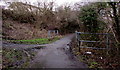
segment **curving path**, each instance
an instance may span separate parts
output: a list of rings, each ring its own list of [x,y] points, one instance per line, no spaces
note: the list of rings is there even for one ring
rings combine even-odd
[[[73,57],[70,53],[66,53],[66,51],[62,48],[65,48],[67,44],[71,42],[71,40],[74,36],[74,34],[70,34],[72,35],[67,35],[67,36],[51,44],[47,44],[46,47],[46,48],[39,50],[38,54],[36,55],[33,61],[32,60],[30,64],[30,68],[87,68],[87,65],[81,62],[80,62]]]

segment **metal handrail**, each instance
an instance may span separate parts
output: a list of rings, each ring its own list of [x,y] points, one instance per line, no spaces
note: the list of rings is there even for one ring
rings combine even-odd
[[[85,48],[98,49],[108,49],[109,47],[109,37],[108,37],[110,33],[93,33],[81,32],[77,32],[76,30],[75,34],[76,32],[76,37],[79,48]],[[101,42],[103,41],[93,41],[81,40],[80,37],[81,39],[80,34],[93,34],[102,35],[106,35],[106,42],[104,42],[102,43],[106,43],[106,48],[100,48],[92,47],[88,47],[80,46],[80,42]]]
[[[93,33],[81,32],[76,32],[79,34],[94,34],[105,35],[110,34],[108,33]]]
[[[90,47],[86,47],[82,46],[79,48],[83,48],[92,49],[100,50],[99,49],[101,50],[104,49],[108,49],[106,48],[102,48]]]

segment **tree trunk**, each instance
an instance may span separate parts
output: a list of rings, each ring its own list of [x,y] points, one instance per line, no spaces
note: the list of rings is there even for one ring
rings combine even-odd
[[[116,8],[117,3],[113,2],[109,4],[111,5],[113,12],[114,20],[115,22],[113,26],[115,31],[115,35],[119,43],[120,43],[120,27],[119,22],[120,24],[119,19],[117,13],[117,6]]]

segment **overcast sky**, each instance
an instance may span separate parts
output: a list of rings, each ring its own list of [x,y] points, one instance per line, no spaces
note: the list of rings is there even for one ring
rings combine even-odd
[[[9,2],[14,1],[18,1],[27,2],[25,1],[29,2],[33,3],[32,4],[38,1],[40,1],[44,2],[42,1],[47,2],[53,1],[59,6],[67,3],[68,4],[72,4],[76,2],[82,2],[95,1],[100,1],[98,2],[105,1],[111,1],[109,0],[6,0],[7,1],[11,1]],[[4,3],[3,2],[1,2],[5,0],[1,0],[0,1],[0,5]],[[118,0],[111,0],[114,1],[120,1]]]
[[[46,2],[54,1],[57,5],[61,5],[66,3],[71,4],[78,2],[89,2],[87,1],[91,2],[95,2],[95,1],[99,2],[103,2],[114,1],[120,1],[118,0],[21,0],[24,1],[29,1],[33,3],[33,2],[42,1],[48,1]]]
[[[27,2],[25,1],[33,3],[39,1],[41,1],[44,2],[42,1],[47,2],[53,1],[59,5],[61,5],[65,3],[73,3],[81,1],[82,0],[7,0],[5,1],[10,1],[10,2],[14,1],[18,1]],[[3,4],[3,1],[5,0],[0,0],[0,4]]]
[[[57,5],[61,5],[65,3],[70,3],[68,4],[78,2],[82,0],[54,0],[53,1],[55,1],[55,2]],[[53,0],[50,0],[48,1],[52,1]]]

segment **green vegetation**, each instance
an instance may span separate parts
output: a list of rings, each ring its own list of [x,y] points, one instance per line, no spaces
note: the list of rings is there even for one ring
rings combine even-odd
[[[2,57],[3,55],[3,61],[2,59],[3,63],[3,68],[17,68],[21,67],[19,68],[24,67],[22,68],[29,66],[29,62],[30,62],[37,52],[38,51],[30,50],[33,48],[24,50],[11,49],[3,48],[3,52]],[[27,40],[10,40],[13,42],[27,44],[42,44],[51,43],[59,39],[60,38],[56,37],[54,38],[43,38],[39,39]],[[35,49],[39,49],[43,47],[38,47],[36,48],[35,46]],[[29,53],[30,56],[28,56]]]
[[[97,68],[98,63],[94,61],[92,63],[91,61],[89,68]]]
[[[26,50],[8,49],[8,48],[3,48],[2,57],[3,59],[2,58],[3,68],[25,68],[25,67],[29,66],[30,62],[33,58],[37,52],[38,52],[31,49],[26,49]],[[28,56],[28,53],[30,56]],[[42,49],[42,46],[41,46]],[[27,51],[25,52],[25,51]],[[26,53],[27,52],[27,53]]]
[[[87,27],[88,32],[97,32],[99,26],[98,25],[97,21],[98,15],[96,11],[95,12],[94,8],[88,5],[89,6],[84,6],[81,8],[80,15],[80,19],[85,27],[86,29]]]
[[[76,20],[68,20],[67,23],[69,24],[63,24],[60,28],[60,32],[63,34],[70,33],[74,33],[76,29],[77,31],[79,28],[79,24],[77,24]]]
[[[16,62],[24,59],[22,58],[24,57],[25,59],[26,57],[23,56],[25,56],[26,56],[24,52],[20,50],[7,49],[3,48],[3,55],[2,53],[3,61],[2,59],[3,63],[3,68],[16,67],[17,63]],[[19,64],[19,63],[18,62],[18,64]]]
[[[85,60],[89,67],[92,68],[100,68],[98,67],[105,68],[116,68],[120,66],[120,20],[119,21],[120,15],[120,2],[97,2],[91,3],[93,2],[84,3],[84,5],[80,5],[82,4],[78,2],[73,5],[75,6],[68,6],[70,5],[56,7],[55,11],[53,11],[54,6],[54,2],[47,3],[46,1],[45,3],[39,2],[35,4],[38,6],[34,6],[27,3],[17,2],[12,2],[9,7],[9,9],[2,9],[2,13],[3,23],[2,28],[3,26],[2,38],[6,39],[10,42],[22,44],[44,44],[51,43],[59,39],[58,37],[52,38],[44,38],[42,37],[47,37],[47,31],[50,29],[55,29],[59,30],[59,34],[64,34],[73,33],[76,31],[94,33],[109,33],[112,35],[109,35],[109,43],[110,41],[109,48],[108,52],[106,56],[106,51],[101,50],[99,51],[87,49],[82,49],[82,51],[78,51],[79,49],[76,42],[75,40],[73,43],[76,43],[76,44],[73,45],[75,49],[75,53],[73,53],[79,56],[82,55],[84,56],[79,60]],[[98,35],[87,35],[81,34],[81,39],[84,40],[97,41],[101,41],[97,43],[81,43],[82,46],[101,47],[106,47],[106,36]],[[21,60],[22,58],[20,57],[22,52],[21,51],[12,50],[4,52],[4,60],[8,59],[8,64],[14,62],[15,57],[18,59],[16,60]],[[86,52],[89,51],[93,52],[93,54],[91,55],[85,55],[85,51]],[[9,23],[5,21],[15,21],[15,23]],[[26,61],[25,67],[28,63]],[[34,38],[41,38],[39,39],[33,39]],[[22,40],[21,39],[25,39],[27,40]],[[31,40],[28,40],[26,39],[28,39],[32,39]],[[34,55],[34,52],[33,54],[30,55]],[[105,45],[104,43],[105,41]]]
[[[26,40],[8,40],[11,42],[16,43],[29,44],[46,44],[51,43],[61,38],[55,37],[53,38],[42,38],[38,39]]]
[[[118,4],[117,2],[103,3],[104,2],[100,3],[98,2],[96,3],[90,3],[86,5],[82,6],[78,17],[82,24],[81,25],[83,26],[80,31],[84,32],[95,33],[110,33],[109,36],[109,41],[113,42],[109,44],[109,46],[110,50],[108,50],[108,49],[104,51],[103,50],[95,51],[97,50],[86,49],[80,49],[82,50],[81,52],[80,50],[81,56],[82,54],[84,58],[90,68],[101,68],[99,67],[104,68],[104,67],[107,68],[116,68],[120,65],[119,64],[120,61],[115,61],[120,59],[117,59],[120,57],[119,55],[120,51],[119,46],[120,48],[120,45],[117,45],[118,42],[119,44],[120,38],[120,34],[119,27],[120,29],[119,23],[120,25],[118,18],[118,17],[120,14],[117,10],[120,10],[120,9],[116,9],[119,8]],[[82,34],[80,38],[83,40],[101,41],[103,41],[104,42],[106,37],[101,35],[92,35],[92,34],[88,36],[89,35],[86,35]],[[80,44],[86,46],[98,47],[96,48],[102,47],[100,48],[105,47],[105,44],[101,42],[99,43],[84,43]],[[86,55],[84,54],[86,51],[90,51],[94,53],[95,54],[90,55]],[[109,13],[112,11],[109,9],[112,9],[113,13]],[[109,51],[108,53],[104,52],[106,51]],[[108,19],[111,18],[112,20]],[[106,16],[106,20],[105,18]],[[113,57],[114,55],[114,59]],[[112,16],[109,16],[110,15]],[[84,50],[84,53],[83,51]],[[117,62],[119,63],[116,63]]]

